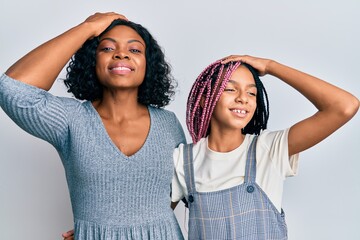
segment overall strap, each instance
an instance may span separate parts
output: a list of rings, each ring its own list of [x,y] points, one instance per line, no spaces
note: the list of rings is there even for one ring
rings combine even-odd
[[[193,163],[193,144],[191,143],[189,144],[185,144],[184,147],[183,155],[184,167],[184,172],[185,180],[187,188],[189,194],[194,192],[196,191],[195,186],[194,170]]]
[[[258,136],[254,136],[247,153],[246,165],[245,172],[245,178],[244,182],[255,182],[256,176],[256,145]]]

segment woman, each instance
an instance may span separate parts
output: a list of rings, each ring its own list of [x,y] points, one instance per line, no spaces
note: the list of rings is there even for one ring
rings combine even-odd
[[[173,93],[173,88],[169,65],[165,62],[163,52],[149,32],[142,26],[129,21],[122,15],[115,13],[96,13],[88,18],[82,23],[31,51],[12,66],[0,77],[0,105],[13,121],[30,134],[48,141],[57,149],[65,169],[74,216],[75,236],[76,240],[87,239],[183,239],[180,229],[170,206],[170,185],[173,172],[172,154],[175,147],[186,140],[179,122],[174,114],[160,108],[168,104]],[[65,84],[78,100],[53,96],[48,92],[59,73],[70,59]]]

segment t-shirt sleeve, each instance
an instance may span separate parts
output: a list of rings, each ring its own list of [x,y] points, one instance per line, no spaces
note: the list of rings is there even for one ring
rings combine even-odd
[[[48,142],[57,147],[62,145],[68,130],[67,115],[61,100],[61,98],[54,96],[48,92],[39,88],[15,80],[4,74],[0,78],[0,105],[7,115],[20,127],[27,132]]]
[[[180,144],[178,148],[175,149],[173,154],[174,164],[174,173],[172,181],[172,193],[171,198],[172,202],[177,202],[181,200],[186,194],[186,185],[184,176],[183,163],[183,144]]]
[[[278,169],[281,176],[288,177],[296,175],[298,170],[299,154],[295,154],[289,157],[288,150],[288,138],[289,128],[281,131],[269,131],[265,130],[260,136],[261,142],[267,150],[268,158],[271,159],[272,163],[276,169]]]

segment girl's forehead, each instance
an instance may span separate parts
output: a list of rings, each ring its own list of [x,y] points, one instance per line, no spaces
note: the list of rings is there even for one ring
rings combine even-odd
[[[235,70],[234,70],[229,79],[230,79],[229,83],[238,84],[246,83],[247,84],[251,83],[255,84],[255,81],[252,74],[248,68],[242,65],[241,65]]]

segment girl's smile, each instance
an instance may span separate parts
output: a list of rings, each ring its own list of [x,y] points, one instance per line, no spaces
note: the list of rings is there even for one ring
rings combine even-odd
[[[245,118],[247,115],[248,111],[243,109],[233,108],[229,110],[237,116],[241,118]]]

